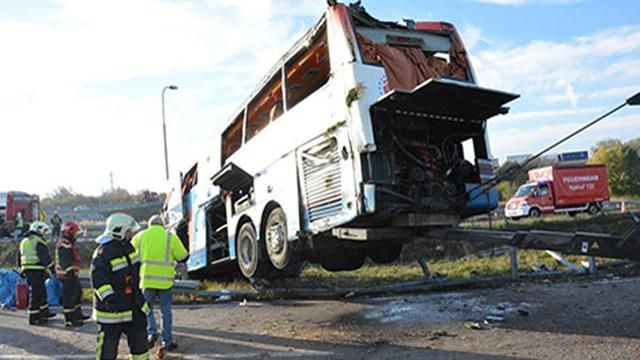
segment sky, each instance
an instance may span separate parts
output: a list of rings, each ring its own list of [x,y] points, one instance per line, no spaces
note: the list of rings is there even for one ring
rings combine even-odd
[[[59,186],[71,187],[75,192],[96,195],[110,188],[110,173],[115,186],[134,192],[144,189],[166,192],[162,130],[161,92],[166,85],[177,85],[180,89],[165,93],[165,104],[170,172],[186,171],[191,163],[213,152],[214,139],[233,112],[278,58],[319,18],[326,4],[325,0],[110,0],[26,0],[0,2],[0,119],[2,139],[2,165],[0,169],[0,191],[18,190],[47,195]],[[378,19],[396,21],[404,19],[451,22],[459,29],[471,58],[480,86],[521,94],[508,115],[490,119],[488,128],[493,155],[502,160],[513,154],[534,153],[640,91],[640,2],[627,0],[449,0],[409,1],[363,0],[364,7]],[[588,150],[599,140],[610,138],[625,140],[640,136],[640,108],[626,108],[563,146],[559,151]]]

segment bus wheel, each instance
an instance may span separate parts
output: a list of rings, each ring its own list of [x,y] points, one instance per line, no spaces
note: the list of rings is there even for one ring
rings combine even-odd
[[[363,249],[358,251],[346,251],[343,253],[338,254],[336,253],[327,254],[321,258],[320,263],[323,268],[328,271],[344,271],[355,270],[361,267],[364,263],[366,259],[366,253]]]
[[[261,250],[262,250],[259,242],[258,242],[255,230],[253,226],[250,222],[246,222],[241,226],[236,239],[236,246],[237,262],[242,273],[245,277],[250,278],[260,276],[266,266]]]
[[[279,206],[270,211],[265,226],[265,244],[268,256],[273,266],[278,270],[284,270],[291,261],[292,251],[288,238],[287,225],[284,211]]]
[[[368,255],[370,259],[379,264],[388,264],[396,261],[399,257],[401,253],[403,245],[401,244],[389,244],[385,245],[371,248],[368,251]]]
[[[529,212],[529,216],[536,218],[539,218],[541,215],[541,211],[537,208],[532,208]]]

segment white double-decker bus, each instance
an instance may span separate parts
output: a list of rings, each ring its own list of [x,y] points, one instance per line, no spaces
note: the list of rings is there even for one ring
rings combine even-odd
[[[359,5],[338,4],[328,7],[320,19],[275,65],[233,115],[221,133],[219,147],[179,177],[180,182],[169,196],[166,207],[167,217],[190,250],[189,273],[195,277],[209,276],[238,267],[245,277],[296,276],[305,261],[315,262],[332,271],[357,269],[368,257],[376,263],[390,263],[400,255],[403,244],[426,228],[457,225],[462,219],[497,207],[497,193],[493,190],[480,194],[478,184],[492,175],[492,165],[486,131],[486,120],[508,110],[504,105],[518,96],[477,86],[474,73],[459,35],[451,24],[440,22],[383,22],[372,17]]]

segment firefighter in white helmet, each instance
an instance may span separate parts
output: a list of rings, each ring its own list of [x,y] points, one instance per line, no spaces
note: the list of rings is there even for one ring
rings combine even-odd
[[[94,293],[94,315],[99,326],[97,352],[97,359],[116,359],[118,352],[118,345],[120,338],[123,333],[127,336],[131,358],[136,359],[148,359],[148,346],[146,332],[147,323],[146,318],[149,309],[139,288],[139,262],[134,249],[130,241],[138,227],[136,221],[129,215],[122,213],[114,213],[107,218],[105,232],[95,240],[100,244],[93,254],[91,269],[91,280]]]
[[[46,238],[50,232],[50,228],[46,223],[38,221],[34,221],[30,226],[25,238],[21,241],[19,250],[18,265],[31,288],[28,314],[29,314],[29,325],[39,325],[47,322],[49,318],[55,316],[55,314],[50,313],[46,298],[47,300],[45,281],[48,275],[48,269],[52,267],[53,263],[47,247]]]

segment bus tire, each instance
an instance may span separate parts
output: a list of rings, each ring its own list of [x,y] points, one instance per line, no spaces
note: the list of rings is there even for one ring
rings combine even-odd
[[[285,270],[287,266],[292,260],[293,255],[291,245],[288,239],[287,225],[285,213],[280,207],[275,207],[270,211],[264,226],[264,235],[266,251],[270,261],[274,268],[278,270]]]
[[[366,257],[366,251],[362,250],[357,251],[345,251],[342,253],[333,253],[325,255],[321,258],[320,263],[323,268],[328,271],[347,271],[359,269],[365,263]]]
[[[531,208],[529,212],[529,216],[536,218],[539,218],[541,215],[541,211],[537,208]]]
[[[368,255],[371,260],[378,264],[388,264],[393,262],[397,260],[400,255],[402,250],[403,244],[386,244],[388,245],[379,246],[368,249]]]
[[[251,222],[245,222],[239,229],[236,239],[236,250],[238,266],[242,274],[247,278],[261,277],[267,270],[268,261],[265,260],[264,248],[257,238],[256,232]]]

